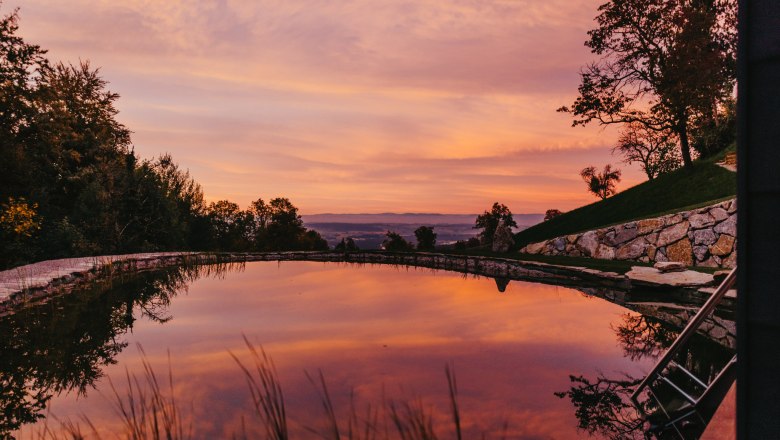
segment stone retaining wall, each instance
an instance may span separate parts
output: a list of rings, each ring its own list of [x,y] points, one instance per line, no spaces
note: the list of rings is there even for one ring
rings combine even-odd
[[[655,262],[678,261],[690,266],[699,266],[733,268],[736,264],[737,200],[732,199],[699,209],[648,219],[636,221],[591,231],[554,238],[546,241],[527,245],[520,252],[532,254],[579,256],[613,260],[628,260],[646,262]]]

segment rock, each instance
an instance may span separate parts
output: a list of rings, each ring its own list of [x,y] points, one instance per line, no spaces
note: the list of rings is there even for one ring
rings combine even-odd
[[[649,261],[654,261],[655,259],[657,248],[653,245],[649,245],[646,252],[648,257]]]
[[[599,242],[598,237],[596,231],[589,231],[581,235],[577,242],[578,246],[585,256],[594,256],[598,248]]]
[[[713,283],[713,276],[705,273],[689,270],[678,272],[671,272],[663,273],[653,267],[632,267],[631,271],[626,273],[626,277],[634,283],[649,285],[660,285],[676,287],[702,287]]]
[[[682,263],[678,262],[659,262],[655,263],[653,267],[664,273],[669,272],[677,272],[684,271],[688,268]]]
[[[664,223],[665,225],[670,226],[677,224],[685,220],[682,214],[673,214],[663,217]]]
[[[566,244],[566,238],[564,237],[559,237],[554,239],[553,238],[552,245],[556,251],[562,252],[565,250]]]
[[[659,249],[656,251],[655,260],[657,262],[667,262],[669,261],[665,253],[665,248],[661,248],[663,249]]]
[[[664,221],[660,218],[651,219],[641,220],[637,222],[637,233],[640,235],[644,235],[657,230],[661,229],[664,225]]]
[[[705,227],[714,225],[715,221],[713,217],[708,214],[710,213],[704,213],[700,214],[693,214],[689,217],[688,221],[689,221],[691,227],[695,229],[700,229]]]
[[[595,258],[613,260],[615,257],[615,249],[609,246],[600,243],[594,255]]]
[[[665,246],[669,244],[677,241],[686,236],[690,225],[688,221],[684,221],[671,226],[666,228],[660,232],[657,242],[657,246]]]
[[[627,242],[637,237],[639,231],[635,228],[629,228],[625,227],[620,228],[616,228],[616,234],[612,240],[612,244],[619,245]]]
[[[639,238],[632,241],[617,249],[615,253],[615,258],[619,260],[632,260],[636,259],[645,254],[647,248],[647,244],[643,238]]]
[[[737,252],[735,251],[726,257],[722,259],[721,263],[721,267],[726,268],[732,268],[736,267],[737,261]]]
[[[735,200],[732,200],[731,204],[727,210],[728,214],[732,214],[736,213],[737,209],[737,199],[733,199]]]
[[[692,248],[690,241],[686,238],[666,247],[666,255],[669,260],[681,262],[689,266],[693,265]]]
[[[710,267],[720,267],[720,262],[717,256],[711,256],[710,258],[697,264],[697,266]]]
[[[656,245],[659,236],[659,232],[653,232],[646,235],[644,235],[644,237],[647,243],[652,245]]]
[[[695,245],[697,246],[693,246],[693,255],[695,256],[696,260],[700,262],[706,260],[708,256],[709,252],[708,251],[708,247],[705,245]]]
[[[568,243],[572,244],[576,243],[577,240],[579,236],[578,234],[570,234],[572,235],[567,235],[566,238]]]
[[[539,254],[544,248],[546,244],[546,242],[541,242],[537,243],[533,243],[526,246],[521,250],[521,252],[531,254]]]
[[[719,256],[725,256],[731,253],[735,240],[735,238],[729,235],[722,234],[717,241],[717,242],[709,247],[709,250],[711,254]]]
[[[737,226],[736,215],[731,215],[728,219],[718,224],[713,228],[714,232],[721,234],[727,234],[733,237],[737,236]]]
[[[513,245],[514,247],[514,238],[510,228],[504,224],[503,220],[501,220],[498,225],[493,237],[492,250],[493,252],[504,253],[508,252]]]
[[[722,207],[714,207],[716,208],[712,208],[709,212],[716,222],[720,222],[727,219],[729,216],[728,212]]]
[[[705,245],[709,245],[715,243],[717,240],[717,234],[710,229],[701,229],[693,232],[693,240],[694,244]]]

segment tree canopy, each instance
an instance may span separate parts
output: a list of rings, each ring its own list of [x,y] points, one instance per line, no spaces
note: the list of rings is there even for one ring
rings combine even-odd
[[[573,125],[584,125],[594,121],[600,124],[639,123],[652,130],[672,132],[679,141],[680,153],[686,168],[692,165],[690,146],[691,128],[713,119],[718,106],[732,96],[736,74],[736,0],[613,0],[601,5],[596,20],[598,27],[588,32],[589,39],[584,44],[601,59],[584,67],[580,74],[579,95],[571,107],[562,107],[558,110],[570,113],[575,117]]]
[[[266,205],[260,198],[246,211],[227,199],[206,205],[201,186],[166,153],[153,160],[142,160],[135,155],[129,129],[117,120],[119,95],[107,89],[108,83],[86,60],[76,64],[50,63],[45,56],[46,51],[18,36],[18,13],[14,11],[0,18],[0,269],[35,260],[81,255],[168,250],[232,250],[327,249],[327,244],[318,233],[304,228],[297,209],[287,198],[275,198]]]
[[[517,227],[517,224],[514,220],[511,212],[508,207],[495,201],[491,209],[477,216],[474,229],[482,229],[479,235],[481,244],[491,244],[497,228],[501,220],[508,227]]]

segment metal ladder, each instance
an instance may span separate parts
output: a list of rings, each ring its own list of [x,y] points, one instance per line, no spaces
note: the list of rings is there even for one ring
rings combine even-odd
[[[657,403],[660,411],[666,417],[666,422],[662,428],[670,428],[678,434],[680,438],[685,438],[679,425],[692,417],[698,417],[701,422],[705,422],[700,415],[700,411],[708,412],[710,418],[733,382],[736,371],[736,354],[721,370],[710,383],[706,383],[683,366],[673,360],[689,339],[694,335],[704,322],[707,317],[712,313],[736,280],[737,269],[735,267],[725,278],[714,293],[691,320],[673,343],[631,395],[634,405],[642,414],[646,416],[644,408],[640,403],[638,399],[644,389],[648,387],[648,393]],[[669,413],[653,389],[652,384],[664,384],[679,395],[686,402],[675,412]],[[685,390],[679,383],[675,383],[669,376],[675,371],[681,372],[681,376],[703,391],[696,396]]]

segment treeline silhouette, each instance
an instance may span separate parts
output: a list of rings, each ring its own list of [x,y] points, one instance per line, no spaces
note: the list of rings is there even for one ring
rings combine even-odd
[[[0,18],[0,269],[38,260],[72,256],[168,250],[247,250],[322,249],[328,246],[317,232],[304,228],[296,207],[287,198],[275,198],[266,204],[261,198],[245,211],[229,200],[206,204],[200,185],[167,154],[153,159],[141,159],[134,152],[129,129],[116,120],[118,94],[110,91],[98,70],[83,61],[75,65],[49,62],[44,49],[18,36],[18,9]]]

